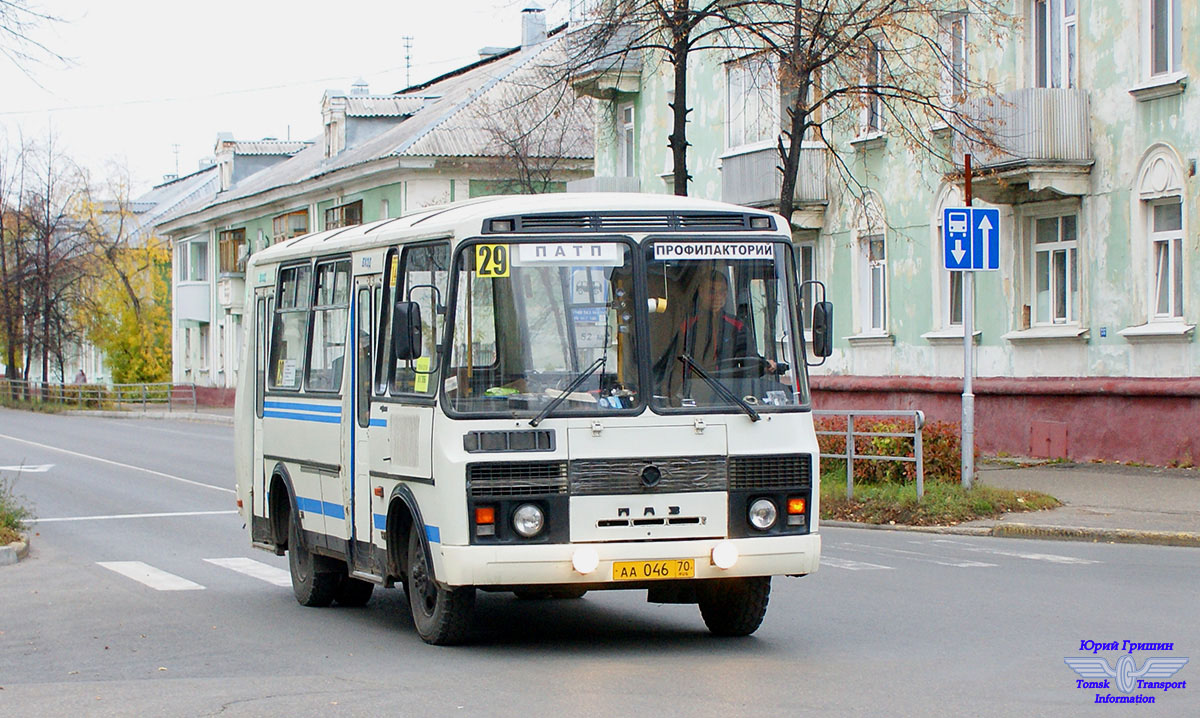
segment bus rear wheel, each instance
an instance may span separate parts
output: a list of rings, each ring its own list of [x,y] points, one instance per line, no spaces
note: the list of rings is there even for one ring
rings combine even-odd
[[[298,518],[292,511],[288,519],[288,545],[289,565],[294,595],[300,604],[309,607],[326,607],[333,601],[342,581],[344,570],[339,571],[337,566],[331,566],[331,560],[325,557],[315,555],[303,545]]]
[[[765,615],[769,599],[771,577],[746,577],[711,580],[697,586],[697,595],[700,612],[705,623],[711,633],[718,636],[735,637],[747,636],[755,632],[760,625]]]
[[[410,532],[407,560],[407,590],[413,622],[419,636],[427,643],[434,645],[454,645],[464,641],[468,633],[475,600],[475,589],[471,587],[442,587],[436,582],[419,537],[415,530]]]

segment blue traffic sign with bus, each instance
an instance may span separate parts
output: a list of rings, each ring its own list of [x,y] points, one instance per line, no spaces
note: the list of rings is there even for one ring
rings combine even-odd
[[[944,209],[942,227],[944,265],[947,270],[999,270],[999,210],[993,208],[951,207]]]

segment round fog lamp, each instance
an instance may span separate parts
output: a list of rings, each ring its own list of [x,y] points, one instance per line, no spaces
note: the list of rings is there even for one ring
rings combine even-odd
[[[572,559],[573,568],[582,575],[586,575],[596,570],[599,564],[599,556],[595,549],[589,546],[581,546],[574,553]]]
[[[728,541],[721,541],[714,546],[711,553],[711,559],[713,564],[721,569],[729,569],[738,561],[738,552],[734,544]]]
[[[759,498],[751,503],[748,513],[748,518],[751,525],[755,528],[761,531],[765,531],[771,528],[775,524],[778,514],[777,508],[774,502],[766,498]]]
[[[512,520],[513,528],[519,535],[525,538],[532,538],[541,532],[545,524],[544,512],[537,506],[533,504],[523,504],[514,511]]]

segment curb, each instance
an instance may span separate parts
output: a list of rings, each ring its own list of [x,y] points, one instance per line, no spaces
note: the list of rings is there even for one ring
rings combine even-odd
[[[23,540],[14,542],[4,546],[0,546],[0,566],[12,565],[27,557],[29,552],[29,543],[28,538]]]
[[[87,416],[105,418],[134,419],[171,419],[203,423],[230,425],[234,424],[233,417],[217,414],[208,414],[197,412],[171,412],[161,411],[133,412],[102,410],[70,410],[61,412],[66,415],[79,416]]]
[[[998,523],[990,527],[968,526],[924,526],[867,524],[855,522],[827,520],[820,522],[819,526],[876,530],[908,531],[922,533],[1003,537],[1069,541],[1141,544],[1200,548],[1200,533],[1151,531],[1078,527],[1043,526],[1015,523]]]

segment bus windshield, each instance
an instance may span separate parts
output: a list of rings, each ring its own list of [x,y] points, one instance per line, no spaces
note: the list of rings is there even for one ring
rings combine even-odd
[[[453,323],[449,374],[443,383],[448,409],[453,413],[534,417],[549,409],[556,415],[635,412],[643,407],[638,381],[638,348],[634,299],[632,245],[617,241],[562,242],[538,241],[468,245],[459,252],[456,263],[457,288],[453,303]]]
[[[754,407],[746,413],[794,408],[807,404],[807,396],[800,393],[806,382],[794,378],[804,368],[797,360],[794,285],[784,278],[792,277],[790,248],[784,243],[765,241],[697,241],[676,239],[649,241],[645,246],[648,299],[652,393],[650,406],[657,411],[736,410]]]

